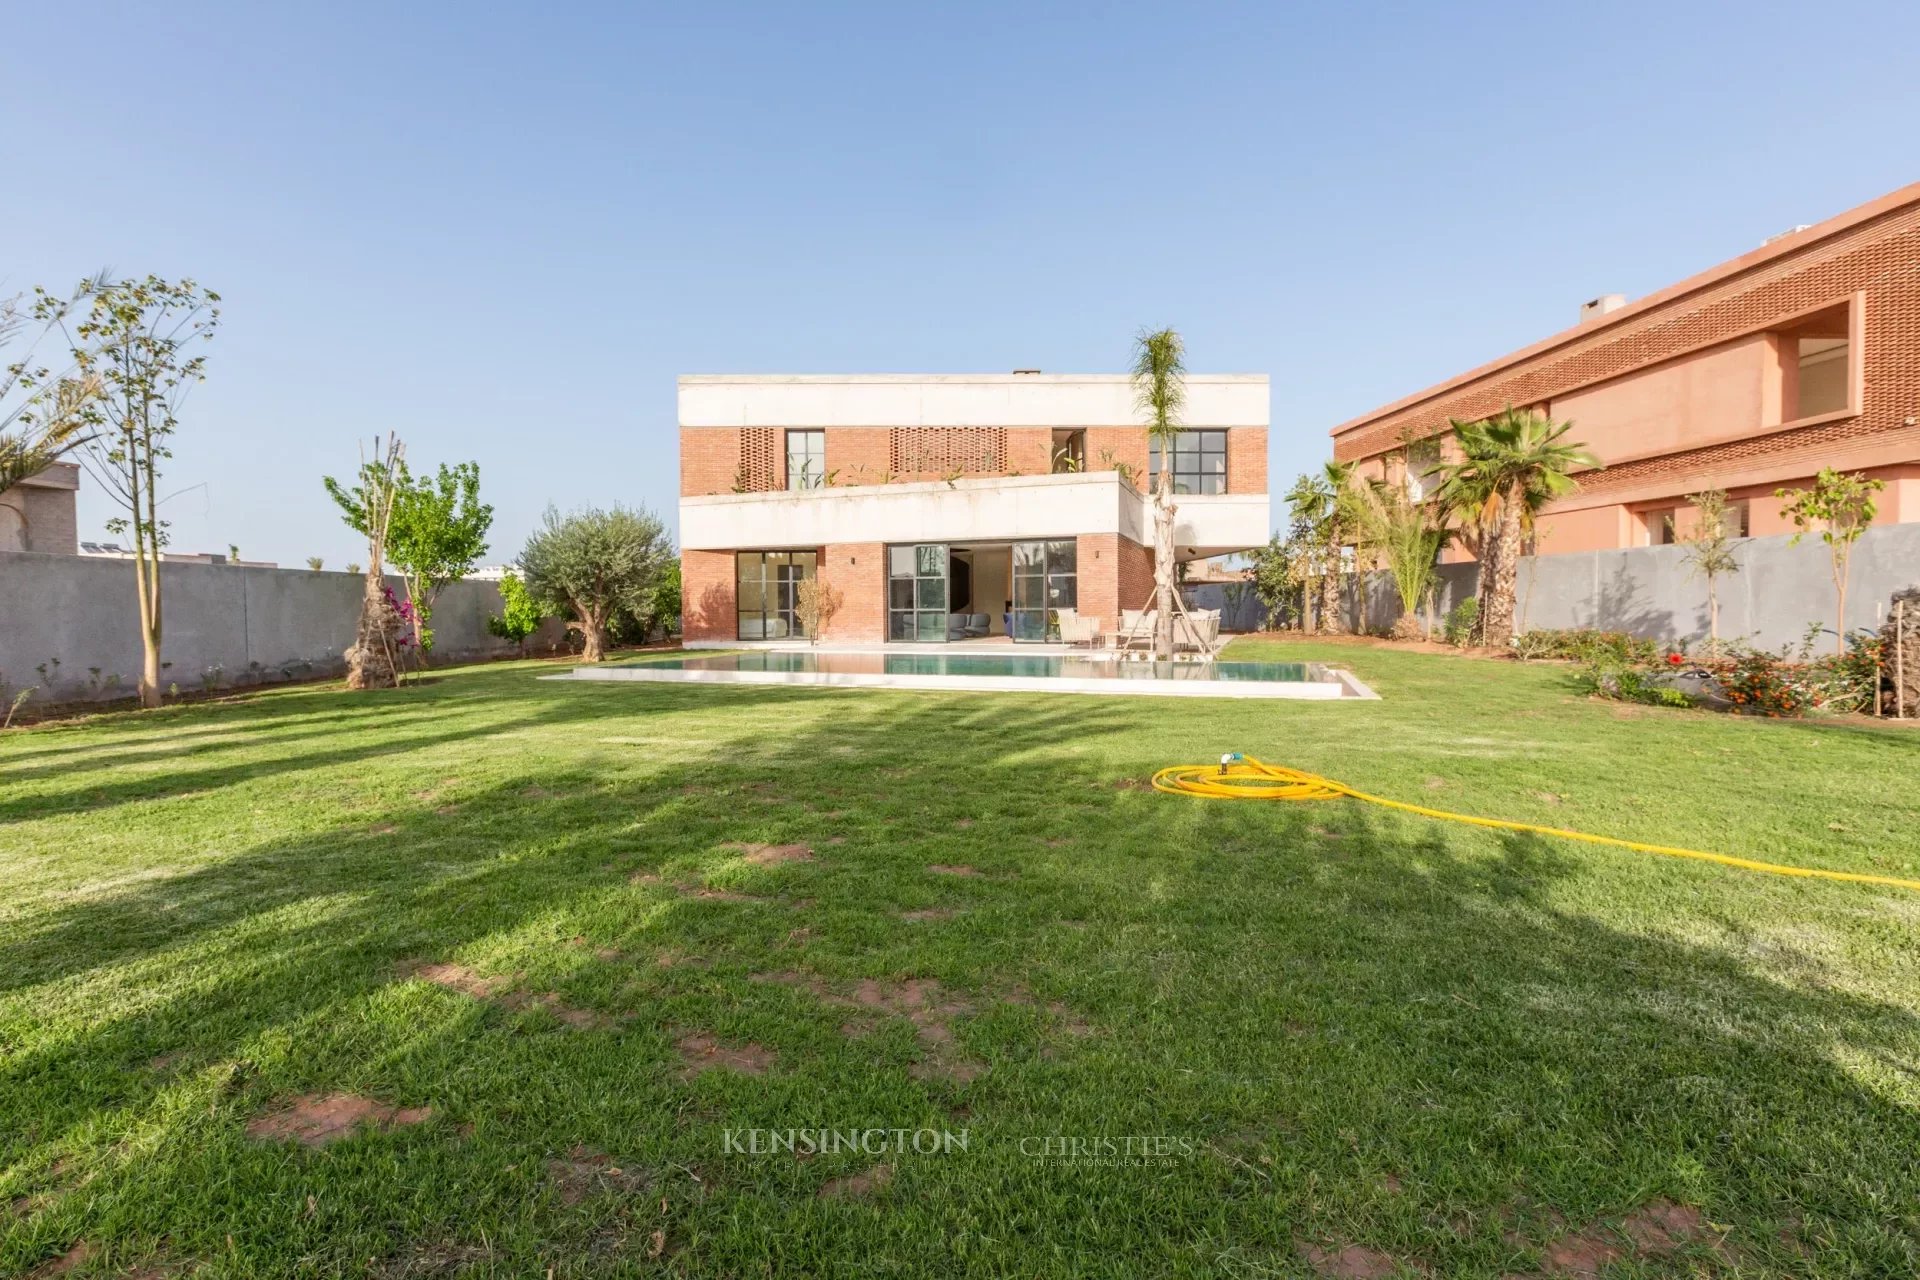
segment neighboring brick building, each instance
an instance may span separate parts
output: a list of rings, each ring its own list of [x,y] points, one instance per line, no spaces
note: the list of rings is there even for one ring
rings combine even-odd
[[[78,554],[76,503],[80,469],[76,463],[59,462],[0,494],[0,551],[26,551],[71,555]]]
[[[1052,611],[1068,607],[1116,629],[1121,609],[1146,607],[1152,586],[1151,511],[1142,494],[1159,467],[1124,375],[998,375],[688,376],[679,382],[684,619],[688,642],[791,639],[801,635],[794,610],[798,583],[817,574],[838,592],[842,605],[823,638],[851,642],[994,637],[1038,641],[1048,638]],[[1270,527],[1266,467],[1269,390],[1266,376],[1194,375],[1187,379],[1186,428],[1170,455],[1180,496],[1174,534],[1180,559],[1204,558],[1262,544]]]
[[[1825,222],[1776,237],[1752,252],[1630,304],[1614,295],[1585,304],[1578,326],[1333,429],[1335,458],[1362,462],[1366,474],[1413,470],[1416,492],[1445,455],[1448,421],[1484,418],[1509,405],[1534,408],[1575,425],[1568,438],[1582,442],[1607,465],[1581,476],[1581,490],[1549,507],[1538,523],[1538,550],[1545,554],[1666,542],[1692,527],[1688,495],[1713,487],[1727,490],[1749,536],[1786,532],[1775,489],[1806,484],[1824,466],[1883,478],[1878,522],[1920,521],[1920,184],[1915,184]]]

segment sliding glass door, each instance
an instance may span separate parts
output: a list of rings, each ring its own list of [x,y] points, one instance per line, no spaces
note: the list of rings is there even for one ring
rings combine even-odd
[[[796,613],[799,582],[815,577],[818,553],[812,551],[740,552],[736,557],[737,638],[742,640],[785,639],[804,634]]]
[[[945,544],[892,545],[888,549],[888,639],[895,641],[945,641],[948,637],[949,589],[949,546]]]
[[[1012,547],[1012,636],[1014,640],[1036,642],[1059,638],[1057,610],[1077,607],[1077,543],[1072,540],[1015,542]]]

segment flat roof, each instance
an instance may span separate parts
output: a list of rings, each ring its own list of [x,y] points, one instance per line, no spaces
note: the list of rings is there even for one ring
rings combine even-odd
[[[1919,181],[1816,224],[1780,235],[1753,250],[1632,302],[1614,311],[1583,322],[1464,373],[1346,421],[1332,428],[1328,434],[1337,436],[1448,393],[1561,346],[1599,334],[1763,264],[1808,249],[1816,243],[1920,201]]]
[[[895,374],[850,373],[844,374],[681,374],[678,382],[689,385],[729,384],[808,384],[903,385],[926,384],[1052,384],[1075,383],[1124,384],[1133,381],[1130,374],[1002,373]],[[1269,375],[1242,373],[1217,374],[1189,373],[1183,379],[1189,383],[1269,383]]]

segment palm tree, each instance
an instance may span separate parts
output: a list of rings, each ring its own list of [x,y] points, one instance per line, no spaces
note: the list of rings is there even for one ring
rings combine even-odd
[[[1319,630],[1331,635],[1345,632],[1340,598],[1342,583],[1342,552],[1354,535],[1356,520],[1356,496],[1353,488],[1354,464],[1329,460],[1318,475],[1302,476],[1289,500],[1295,515],[1309,522],[1316,530],[1324,561],[1318,581]]]
[[[1419,639],[1420,630],[1418,613],[1421,603],[1437,579],[1437,556],[1448,539],[1447,512],[1441,504],[1414,502],[1400,485],[1375,479],[1356,492],[1357,531],[1371,551],[1386,565],[1401,603],[1401,612],[1392,629],[1395,639]]]
[[[0,428],[0,494],[39,473],[94,438],[93,434],[82,434],[87,423],[83,415],[85,403],[96,394],[95,380],[68,380],[38,399],[29,401]]]
[[[1167,328],[1156,331],[1142,330],[1135,339],[1135,358],[1131,372],[1136,408],[1146,417],[1150,445],[1158,447],[1161,463],[1154,494],[1155,610],[1154,654],[1157,660],[1168,661],[1173,657],[1174,558],[1173,445],[1179,430],[1185,399],[1184,343],[1175,329]]]
[[[1540,413],[1509,408],[1489,420],[1450,423],[1462,460],[1446,467],[1439,494],[1443,503],[1478,526],[1482,545],[1479,625],[1481,643],[1505,646],[1514,634],[1516,581],[1524,534],[1534,512],[1578,487],[1572,472],[1603,465],[1581,445],[1563,441],[1573,423],[1555,423]]]

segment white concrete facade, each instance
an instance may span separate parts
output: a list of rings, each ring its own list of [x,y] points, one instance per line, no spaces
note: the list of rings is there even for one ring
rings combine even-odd
[[[1142,422],[1127,375],[969,374],[866,374],[862,375],[686,375],[679,378],[679,424],[683,427],[834,427],[1009,426],[1138,427]],[[1185,424],[1192,427],[1267,427],[1270,414],[1269,377],[1253,374],[1188,375]]]

